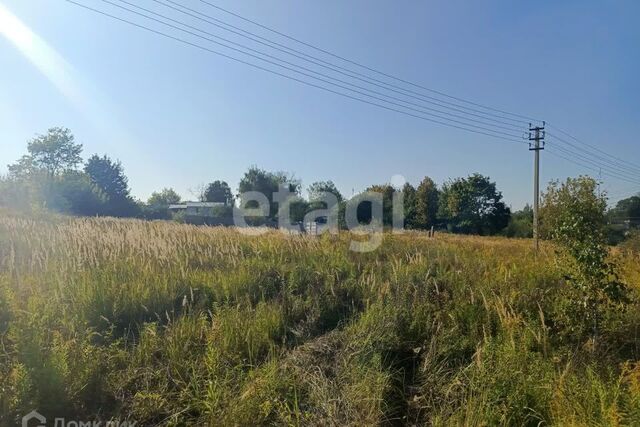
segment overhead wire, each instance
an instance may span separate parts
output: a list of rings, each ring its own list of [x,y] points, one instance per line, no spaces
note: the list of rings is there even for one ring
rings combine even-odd
[[[630,162],[621,158],[614,156],[591,144],[585,142],[579,139],[567,132],[554,125],[553,123],[547,123],[548,126],[556,130],[560,133],[583,145],[592,149],[611,158],[634,168],[640,171],[640,164]]]
[[[166,20],[226,42],[222,43],[163,22],[157,19],[115,3],[110,0],[100,0],[106,3],[132,13],[179,30],[230,49],[283,68],[326,83],[335,85],[343,89],[349,90],[362,95],[421,113],[433,116],[443,120],[449,120],[453,122],[504,135],[517,138],[521,136],[510,133],[515,131],[515,129],[488,123],[449,112],[428,107],[351,83],[294,63],[222,37],[172,18],[137,5],[125,0],[115,0],[129,5]],[[268,60],[240,50],[244,49],[255,54],[265,56]],[[294,67],[306,71],[304,73],[289,67]],[[229,47],[226,43],[239,47],[240,49]],[[322,79],[306,73],[312,73],[322,77]],[[467,122],[479,123],[483,126],[478,126]],[[271,60],[280,62],[288,67],[271,61]],[[401,105],[399,102],[412,106]],[[428,112],[434,110],[437,114]],[[457,118],[452,119],[446,115]],[[503,129],[499,131],[494,129]]]
[[[560,143],[578,150],[576,152],[589,157],[599,162],[601,162],[608,167],[610,167],[619,171],[629,173],[635,175],[640,175],[640,168],[629,167],[618,161],[611,160],[611,159],[597,153],[585,150],[583,146],[578,145],[558,136],[554,133],[547,132],[547,136]]]
[[[234,51],[329,85],[367,97],[383,103],[374,102],[279,72],[208,48],[173,35],[162,32],[71,0],[64,0],[69,3],[154,33],[259,69],[317,88],[364,103],[435,123],[512,142],[525,143],[520,136],[497,129],[512,131],[518,126],[497,119],[475,114],[467,111],[468,107],[458,110],[446,105],[448,101],[437,100],[446,103],[440,107],[498,123],[506,124],[513,127],[513,129],[421,105],[331,76],[222,37],[168,16],[150,10],[125,0],[115,0],[162,18],[158,19],[115,3],[110,0],[100,0],[106,3],[168,27],[202,39]],[[553,149],[550,153],[567,161],[614,178],[637,184],[640,180],[636,174],[640,172],[640,167],[611,155],[596,147],[586,144],[564,131],[553,125],[548,125],[579,143],[592,147],[592,151],[582,150],[582,146],[570,142],[554,133],[546,133],[555,141],[581,151],[577,152],[559,145],[552,145]],[[151,0],[176,11],[224,29],[209,18],[254,36],[267,42],[232,31],[255,42],[346,76],[383,89],[392,92],[428,103],[433,103],[420,94],[398,87],[409,94],[395,90],[396,86],[353,71],[288,47],[239,28],[170,0]],[[528,117],[485,106],[458,98],[391,76],[285,35],[268,27],[263,28],[345,61],[393,79],[460,101],[498,112],[527,119]],[[189,28],[230,44],[231,46],[185,29]],[[194,15],[165,3],[165,1],[200,15]],[[262,25],[237,15],[241,19],[262,27]],[[178,27],[162,20],[176,23],[185,28]],[[556,149],[570,157],[566,157],[554,151]],[[404,110],[414,111],[421,114],[414,114]],[[233,12],[221,9],[226,12],[236,16]],[[482,124],[482,126],[475,125],[469,122]],[[438,115],[428,111],[435,111]],[[492,113],[481,112],[488,115]]]
[[[151,0],[156,3],[232,33],[247,39],[322,67],[381,88],[448,109],[503,124],[520,128],[527,121],[505,117],[486,111],[476,109],[420,93],[413,90],[401,87],[390,83],[322,59],[291,47],[251,32],[222,20],[183,5],[172,0]],[[513,124],[517,122],[520,126]],[[509,119],[511,122],[504,121]]]
[[[266,30],[283,37],[333,57],[383,76],[432,93],[482,108],[530,121],[537,122],[541,122],[541,120],[533,118],[523,115],[499,109],[457,97],[427,87],[381,71],[332,52],[279,31],[224,8],[221,7],[209,1],[203,0],[199,0],[203,3],[209,6]]]
[[[600,169],[587,165],[569,157],[567,157],[554,151],[553,149],[545,148],[545,151],[547,151],[552,155],[574,164],[593,171],[600,174],[616,179],[638,185],[640,185],[640,179],[638,181],[617,175],[614,173],[608,171],[604,171]],[[573,155],[575,153],[569,153],[569,155]]]
[[[485,132],[481,130],[473,129],[471,125],[460,126],[409,112],[347,94],[339,91],[276,71],[230,55],[173,35],[155,29],[109,13],[86,5],[73,0],[64,0],[66,2],[93,12],[138,28],[208,52],[263,71],[267,72],[313,87],[370,105],[427,121],[450,127],[507,141],[513,143],[526,143],[522,140],[497,134],[497,131],[491,131]],[[176,29],[189,33],[189,31],[176,27]],[[157,22],[170,26],[170,24],[159,21]]]

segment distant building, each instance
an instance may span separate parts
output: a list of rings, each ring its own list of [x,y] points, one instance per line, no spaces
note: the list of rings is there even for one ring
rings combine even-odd
[[[178,215],[183,218],[186,223],[201,225],[232,225],[233,221],[232,216],[232,207],[223,202],[186,202],[178,204],[171,204],[168,209],[170,213]]]
[[[168,209],[172,213],[184,212],[185,215],[202,216],[208,216],[212,217],[219,216],[220,208],[221,208],[227,205],[222,202],[184,202],[186,203],[175,204],[171,204]]]

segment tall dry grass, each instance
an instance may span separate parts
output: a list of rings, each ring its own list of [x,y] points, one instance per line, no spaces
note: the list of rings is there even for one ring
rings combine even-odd
[[[272,233],[258,237],[244,236],[232,229],[199,227],[163,222],[85,218],[25,218],[4,214],[0,218],[0,425],[11,425],[34,408],[49,417],[88,420],[131,420],[143,425],[373,425],[384,424],[454,425],[640,425],[639,310],[635,302],[624,312],[608,312],[598,349],[573,334],[562,309],[565,285],[553,248],[548,246],[536,257],[529,241],[442,235],[432,240],[417,232],[386,236],[379,250],[362,254],[348,251],[350,235],[313,238]],[[640,270],[637,254],[617,253],[628,284],[639,284]]]

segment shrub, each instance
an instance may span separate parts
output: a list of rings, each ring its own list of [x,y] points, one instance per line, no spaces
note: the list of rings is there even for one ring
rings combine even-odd
[[[566,261],[566,279],[572,285],[574,292],[570,295],[567,307],[575,324],[580,325],[583,330],[591,330],[594,340],[598,334],[599,322],[603,315],[602,311],[612,306],[620,306],[628,301],[626,285],[619,280],[616,265],[609,260],[609,253],[605,233],[606,197],[597,193],[597,182],[588,176],[574,179],[569,178],[565,183],[552,182],[543,197],[543,214],[546,234],[559,243]]]

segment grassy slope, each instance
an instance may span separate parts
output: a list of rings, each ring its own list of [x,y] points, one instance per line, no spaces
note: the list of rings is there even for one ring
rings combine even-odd
[[[0,425],[11,424],[35,407],[46,415],[83,419],[131,419],[143,425],[241,425],[256,424],[359,425],[407,423],[446,425],[535,425],[640,424],[640,368],[634,364],[640,354],[637,339],[640,311],[634,303],[626,313],[612,313],[604,324],[601,341],[596,350],[573,336],[560,307],[564,284],[551,247],[545,246],[538,259],[530,252],[530,241],[449,236],[428,239],[419,232],[387,237],[379,250],[363,255],[348,250],[349,236],[314,238],[284,236],[274,232],[262,237],[242,236],[230,229],[200,228],[170,223],[107,219],[24,219],[4,214],[0,220]],[[640,257],[620,254],[627,282],[640,284]]]

